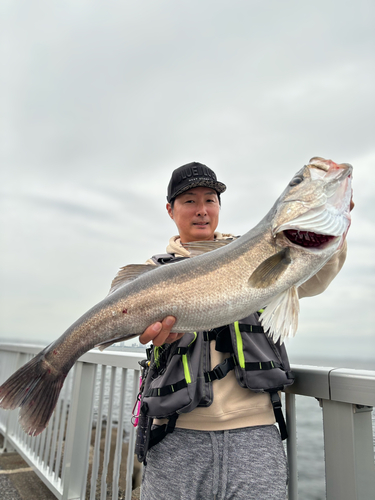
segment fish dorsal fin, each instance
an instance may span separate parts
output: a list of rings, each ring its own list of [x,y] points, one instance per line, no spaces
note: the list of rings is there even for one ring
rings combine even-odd
[[[275,343],[279,338],[282,344],[285,338],[294,336],[298,327],[299,301],[297,288],[294,286],[274,297],[266,307],[260,316],[260,320],[265,331],[269,330],[268,334],[271,336]]]
[[[190,252],[191,256],[197,256],[211,251],[222,247],[227,245],[237,238],[229,238],[227,239],[216,240],[210,241],[198,241],[194,242],[184,243],[183,246],[185,248]]]
[[[268,258],[259,265],[250,276],[248,283],[251,287],[258,288],[266,288],[275,283],[288,267],[291,262],[289,246]]]
[[[153,270],[157,268],[157,266],[148,264],[130,264],[119,269],[119,270],[115,278],[113,279],[109,293],[110,294],[117,290],[129,282],[134,280],[141,275],[145,273]]]

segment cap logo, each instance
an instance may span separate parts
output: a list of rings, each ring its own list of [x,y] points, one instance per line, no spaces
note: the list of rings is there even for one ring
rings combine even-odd
[[[216,180],[216,175],[212,172],[210,172],[208,168],[204,168],[200,166],[192,166],[194,167],[189,167],[182,171],[180,175],[180,181],[183,180],[187,179],[191,177],[204,176],[208,177],[214,180]]]

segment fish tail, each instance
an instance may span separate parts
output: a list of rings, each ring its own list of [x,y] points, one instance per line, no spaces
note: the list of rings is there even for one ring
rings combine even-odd
[[[57,371],[47,362],[43,351],[23,366],[10,377],[4,384],[0,386],[0,407],[12,410],[20,406],[19,422],[25,432],[32,436],[36,436],[42,432],[47,425],[56,405],[66,374]]]

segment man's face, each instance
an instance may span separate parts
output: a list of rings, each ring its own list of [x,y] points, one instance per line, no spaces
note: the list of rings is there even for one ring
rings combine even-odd
[[[179,231],[181,242],[184,243],[195,241],[210,240],[214,240],[214,233],[217,227],[218,223],[220,207],[218,196],[216,191],[210,188],[204,187],[197,187],[189,190],[176,197],[174,204],[173,211],[170,203],[167,204],[167,209],[170,216],[174,221]]]

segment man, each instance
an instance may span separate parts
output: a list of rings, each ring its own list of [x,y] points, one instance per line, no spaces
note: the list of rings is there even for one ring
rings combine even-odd
[[[276,420],[268,393],[253,392],[240,383],[233,369],[222,378],[212,382],[213,400],[204,405],[199,405],[190,412],[179,415],[174,432],[169,434],[148,452],[142,488],[142,500],[181,499],[187,500],[206,499],[229,499],[280,500],[286,498],[287,463],[279,433],[274,424]],[[217,180],[215,173],[204,165],[194,162],[174,170],[169,184],[166,209],[176,224],[179,234],[170,239],[167,251],[172,257],[190,257],[190,253],[183,245],[193,241],[217,240],[234,236],[216,232],[219,220],[220,196],[227,187]],[[345,261],[346,249],[346,245],[332,258],[320,272],[299,288],[299,296],[311,296],[322,292],[337,274]],[[154,346],[170,344],[182,338],[183,334],[170,333],[176,319],[170,316],[152,325],[139,337],[142,344],[152,341]],[[211,368],[225,361],[230,355],[218,347],[215,340],[210,340],[208,349],[201,355],[206,356],[209,351]],[[243,319],[243,323],[259,326],[258,315]],[[154,425],[159,426],[164,425],[164,419],[154,419]],[[159,263],[154,257],[149,263]]]

